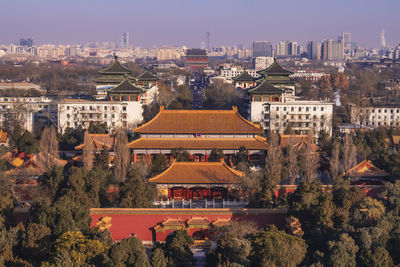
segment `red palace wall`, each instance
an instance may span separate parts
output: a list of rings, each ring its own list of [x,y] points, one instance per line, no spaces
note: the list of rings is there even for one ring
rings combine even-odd
[[[284,227],[287,210],[283,209],[146,209],[100,208],[93,208],[90,215],[92,219],[91,226],[95,226],[102,217],[111,217],[111,226],[109,229],[112,238],[117,241],[134,235],[146,243],[158,241],[164,241],[167,236],[175,230],[155,231],[153,228],[167,219],[179,219],[184,222],[192,218],[205,218],[211,223],[217,219],[229,219],[235,221],[252,221],[258,225],[262,229],[268,224],[273,224],[282,229]],[[207,237],[209,231],[193,228],[189,228],[190,235],[199,230],[204,232]]]

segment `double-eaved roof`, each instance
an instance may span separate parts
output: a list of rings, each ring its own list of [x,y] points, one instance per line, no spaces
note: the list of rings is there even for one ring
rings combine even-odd
[[[145,71],[144,72],[135,78],[139,81],[155,81],[159,80],[159,78],[151,73],[151,72],[147,70]]]
[[[228,166],[223,162],[174,162],[170,167],[160,174],[154,177],[149,180],[150,183],[161,184],[241,184],[241,177],[244,176],[244,173],[233,169]]]
[[[120,75],[127,74],[132,74],[132,71],[122,66],[117,59],[117,56],[115,56],[115,59],[112,65],[103,70],[99,71],[100,74]]]
[[[285,91],[272,85],[266,80],[263,80],[260,84],[253,88],[247,91],[251,94],[283,94],[284,92]]]
[[[142,93],[143,91],[142,89],[138,87],[131,83],[128,77],[125,77],[125,78],[121,83],[109,90],[109,92],[114,93]]]
[[[257,125],[243,118],[238,112],[237,108],[235,107],[231,110],[165,110],[162,106],[160,111],[153,119],[141,126],[135,129],[134,132],[139,133],[157,133],[164,134],[168,133],[183,134],[262,134],[263,130]]]
[[[269,67],[263,70],[258,71],[258,73],[263,75],[266,76],[287,76],[292,74],[294,73],[290,71],[283,68],[275,61]]]

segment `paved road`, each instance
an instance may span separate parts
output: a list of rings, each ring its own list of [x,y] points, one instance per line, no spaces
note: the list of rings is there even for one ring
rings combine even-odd
[[[193,253],[194,260],[192,266],[195,267],[204,267],[206,263],[206,257],[205,252],[204,250],[200,250]]]
[[[190,89],[192,92],[193,99],[192,104],[193,109],[202,109],[203,107],[204,92],[204,88],[207,86],[207,82],[203,76],[201,74],[197,73],[193,73],[192,76],[190,83]]]

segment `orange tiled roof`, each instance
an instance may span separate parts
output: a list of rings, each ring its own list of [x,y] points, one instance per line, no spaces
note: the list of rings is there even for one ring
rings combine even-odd
[[[230,223],[230,219],[229,218],[225,219],[221,219],[220,218],[216,219],[213,223],[212,221],[212,225],[217,227],[224,226],[228,225]]]
[[[95,152],[96,151],[100,151],[104,148],[102,147],[105,146],[109,149],[111,149],[114,145],[115,140],[115,136],[111,134],[88,134],[89,138],[91,139],[90,143],[93,144]],[[86,144],[81,144],[77,146],[74,148],[77,150],[83,149],[83,148],[85,145]]]
[[[241,116],[239,114],[236,107],[231,110],[165,110],[162,106],[160,111],[152,120],[137,128],[134,131],[138,133],[213,133],[218,134],[222,133],[259,134],[264,132],[259,126],[248,121]]]
[[[209,225],[210,223],[206,218],[202,217],[192,217],[186,222],[189,226],[192,225]]]
[[[8,133],[1,130],[0,131],[0,144],[4,144],[8,142]]]
[[[215,149],[236,150],[243,146],[247,148],[245,149],[256,150],[267,149],[268,144],[266,143],[266,139],[261,137],[254,138],[140,138],[128,144],[128,148],[139,149],[171,149],[175,148],[180,147],[187,149]]]
[[[352,178],[363,178],[372,177],[370,178],[377,177],[388,177],[389,175],[388,173],[380,169],[374,165],[373,165],[371,161],[367,160],[364,160],[349,170],[348,175]]]
[[[240,177],[244,175],[244,173],[233,169],[229,167],[223,162],[174,162],[169,168],[160,174],[150,179],[150,183],[165,184],[237,184],[241,183]]]

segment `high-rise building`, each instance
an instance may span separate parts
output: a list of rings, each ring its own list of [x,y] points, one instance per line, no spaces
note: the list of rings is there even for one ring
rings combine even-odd
[[[343,43],[344,50],[347,54],[352,49],[351,34],[350,32],[345,32],[344,34],[343,32],[339,39],[340,42],[340,39]]]
[[[256,41],[254,42],[253,43],[253,57],[269,57],[273,56],[273,52],[272,43],[270,42],[260,41]]]
[[[297,42],[289,42],[287,46],[287,54],[290,55],[298,55],[299,53],[299,46]]]
[[[310,41],[307,46],[307,49],[308,57],[313,60],[317,60],[321,59],[321,43],[317,41]]]
[[[205,39],[206,45],[206,50],[209,51],[210,51],[210,32],[206,32],[206,41]]]
[[[129,33],[124,33],[126,32],[122,33],[121,40],[121,47],[125,49],[129,47]]]
[[[339,41],[335,41],[331,39],[330,39],[323,42],[321,52],[321,58],[325,60],[338,61],[343,60],[344,52],[343,46],[343,42],[341,40]]]
[[[277,44],[276,49],[276,55],[279,56],[283,56],[288,55],[288,48],[289,42],[287,41],[281,41]]]

